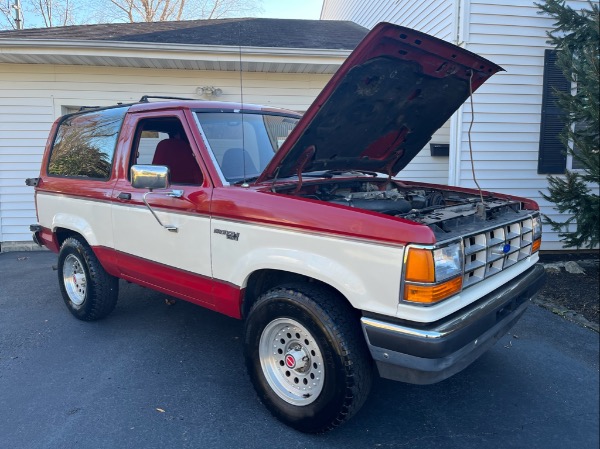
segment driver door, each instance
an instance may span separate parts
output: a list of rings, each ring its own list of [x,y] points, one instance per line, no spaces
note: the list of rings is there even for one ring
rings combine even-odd
[[[167,113],[162,111],[137,118],[133,114],[130,125],[135,131],[128,160],[121,162],[126,169],[115,186],[113,193],[112,219],[118,268],[125,279],[207,306],[213,304],[210,247],[210,201],[212,189],[184,115],[178,111]],[[130,167],[137,164],[167,165],[172,179],[170,189],[151,191],[132,187],[129,172]],[[161,225],[144,203],[144,194],[148,203],[163,224],[176,228],[170,231]],[[168,196],[173,189],[183,192],[180,197]]]

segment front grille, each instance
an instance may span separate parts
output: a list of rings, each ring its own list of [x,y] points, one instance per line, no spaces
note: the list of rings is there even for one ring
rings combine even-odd
[[[533,217],[500,226],[463,238],[464,254],[464,267],[463,288],[473,285],[513,265],[519,261],[531,255],[533,236]]]

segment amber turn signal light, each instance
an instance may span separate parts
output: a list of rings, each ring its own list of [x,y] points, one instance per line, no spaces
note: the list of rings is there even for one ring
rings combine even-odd
[[[426,304],[433,304],[461,291],[462,285],[462,275],[453,279],[440,284],[428,286],[405,284],[404,291],[404,300],[412,302]]]
[[[533,242],[532,247],[532,254],[538,251],[539,251],[541,244],[541,239],[537,239]]]
[[[430,283],[435,282],[435,270],[433,256],[431,250],[416,248],[410,248],[407,255],[406,263],[405,280],[415,282],[421,282]]]

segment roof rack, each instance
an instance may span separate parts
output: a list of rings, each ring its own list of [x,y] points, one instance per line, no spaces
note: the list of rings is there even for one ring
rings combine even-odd
[[[139,101],[139,103],[148,103],[150,98],[151,99],[155,99],[172,100],[189,100],[194,101],[194,99],[190,98],[181,97],[163,96],[157,96],[143,95]]]

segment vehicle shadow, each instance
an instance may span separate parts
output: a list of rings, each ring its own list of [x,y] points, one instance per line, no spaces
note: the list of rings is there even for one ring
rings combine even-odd
[[[252,415],[252,426],[244,426],[245,436],[251,435],[277,447],[282,438],[292,438],[303,445],[326,445],[332,447],[468,447],[502,440],[518,446],[526,433],[559,418],[555,411],[557,398],[548,395],[548,385],[556,384],[547,367],[530,363],[531,341],[512,333],[504,337],[488,352],[464,371],[442,382],[432,385],[410,385],[376,378],[370,397],[355,417],[345,425],[324,435],[304,435],[286,427],[272,418],[256,399],[243,365],[242,348],[243,323],[181,301],[171,306],[166,305],[161,294],[132,286],[122,290],[124,298],[111,321],[124,324],[131,330],[143,332],[147,325],[159,333],[161,345],[152,349],[159,359],[173,359],[173,347],[178,358],[187,361],[188,371],[175,373],[179,383],[184,382],[191,394],[181,400],[190,402],[206,401],[206,391],[192,387],[199,381],[210,383],[210,394],[219,405],[212,412],[218,415],[219,429],[227,423],[243,423]],[[538,412],[531,413],[533,404]]]

